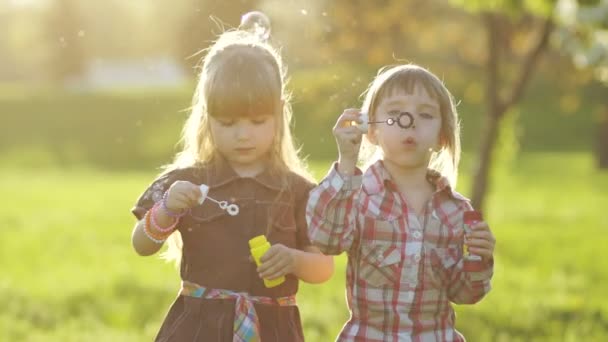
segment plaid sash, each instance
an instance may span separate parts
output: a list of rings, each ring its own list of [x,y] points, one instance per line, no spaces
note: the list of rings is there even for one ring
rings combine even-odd
[[[192,297],[211,299],[236,299],[235,311],[234,330],[233,342],[260,342],[259,327],[259,321],[254,307],[254,303],[268,305],[293,306],[297,305],[295,295],[284,297],[276,298],[252,296],[246,293],[239,293],[228,290],[220,289],[209,289],[194,283],[186,281],[182,281],[182,287],[179,294]]]

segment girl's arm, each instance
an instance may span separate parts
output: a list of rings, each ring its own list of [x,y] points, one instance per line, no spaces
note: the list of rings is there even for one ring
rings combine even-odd
[[[473,304],[481,300],[491,289],[491,279],[493,275],[493,266],[494,262],[493,257],[495,243],[495,239],[487,223],[482,221],[472,226],[472,233],[466,238],[469,250],[473,253],[482,257],[483,267],[476,271],[465,271],[463,268],[463,241],[459,246],[455,265],[449,274],[448,285],[448,297],[450,301],[459,304]],[[467,210],[471,210],[470,205],[468,204]]]
[[[357,197],[361,184],[361,173],[358,169],[353,176],[343,176],[337,171],[338,165],[334,164],[331,170],[322,183],[310,192],[306,213],[306,217],[311,241],[321,252],[331,255],[337,255],[345,251],[350,251],[354,241],[357,211]]]
[[[155,241],[147,235],[144,229],[146,222],[146,212],[153,216],[151,221],[160,227],[168,228],[173,225],[174,228],[179,217],[172,217],[166,212],[169,210],[176,212],[185,210],[194,206],[201,194],[199,186],[187,181],[174,181],[166,192],[167,198],[161,200],[167,208],[158,210],[154,210],[154,205],[158,205],[160,201],[154,202],[153,199],[148,199],[146,205],[147,210],[142,206],[136,207],[136,214],[140,219],[136,224],[132,233],[132,244],[135,251],[142,256],[148,256],[156,253],[162,246],[165,241],[157,240]],[[155,225],[151,224],[150,230],[155,231]]]
[[[334,271],[334,261],[332,256],[327,256],[322,254],[319,249],[313,246],[309,246],[302,251],[296,249],[296,259],[295,268],[293,274],[303,281],[309,283],[322,283],[330,279]]]
[[[323,255],[316,247],[312,246],[305,247],[303,251],[293,248],[289,248],[281,244],[275,244],[267,251],[261,259],[262,264],[258,268],[258,272],[261,278],[272,279],[288,274],[292,274],[307,283],[322,283],[330,279],[333,273],[334,265],[332,256]]]
[[[147,256],[155,254],[161,248],[163,244],[161,244],[154,242],[149,238],[145,235],[144,230],[145,220],[143,219],[136,223],[133,229],[132,236],[132,245],[137,254],[141,256]]]
[[[332,131],[337,143],[339,154],[339,162],[334,165],[329,173],[319,186],[310,191],[306,212],[306,218],[311,241],[325,254],[337,255],[345,251],[351,251],[355,237],[357,213],[357,196],[361,187],[361,173],[356,167],[362,136],[362,131],[351,124],[355,122],[361,122],[361,114],[359,109],[346,109],[339,117]]]

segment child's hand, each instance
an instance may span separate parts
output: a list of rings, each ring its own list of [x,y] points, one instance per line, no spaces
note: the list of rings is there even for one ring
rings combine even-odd
[[[468,246],[468,251],[472,254],[481,256],[484,261],[488,261],[492,259],[495,246],[495,239],[487,223],[483,221],[481,221],[471,226],[472,232],[465,236],[465,241]]]
[[[335,137],[338,147],[341,162],[345,161],[349,163],[356,163],[358,156],[362,138],[362,133],[357,127],[352,124],[354,122],[361,123],[360,113],[360,109],[346,109],[338,119],[333,129],[333,134]]]
[[[177,181],[172,184],[168,190],[167,196],[166,203],[167,208],[172,211],[178,211],[186,209],[191,208],[197,205],[200,198],[202,194],[199,186],[187,181]]]
[[[261,264],[257,269],[261,278],[270,279],[274,279],[294,272],[296,261],[296,250],[287,247],[281,244],[275,244],[260,258]]]

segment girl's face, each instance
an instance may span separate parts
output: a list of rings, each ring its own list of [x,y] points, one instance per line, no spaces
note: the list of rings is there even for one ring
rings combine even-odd
[[[385,123],[372,124],[369,137],[370,141],[380,147],[384,153],[384,160],[400,168],[409,169],[428,167],[432,152],[440,147],[440,134],[442,119],[438,101],[432,98],[420,84],[416,84],[411,93],[400,90],[396,91],[381,99],[376,110],[376,116],[374,121],[385,121],[390,118],[397,120],[402,112],[409,112],[414,119],[414,125],[406,129],[402,128],[396,123],[389,125]]]
[[[235,117],[229,117],[215,118],[210,115],[210,128],[214,143],[219,152],[225,157],[236,172],[242,176],[252,176],[262,171],[266,166],[274,140],[276,120],[274,115],[268,114],[261,115],[251,115]]]

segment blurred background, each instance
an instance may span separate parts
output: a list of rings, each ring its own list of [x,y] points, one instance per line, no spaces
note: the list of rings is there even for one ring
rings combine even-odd
[[[134,220],[129,211],[137,198],[177,150],[180,131],[190,105],[200,53],[225,28],[237,27],[242,14],[253,9],[266,12],[272,21],[272,39],[281,50],[289,71],[295,118],[294,133],[314,175],[320,180],[337,154],[330,127],[345,107],[361,106],[361,94],[382,65],[409,62],[420,64],[440,76],[455,96],[462,121],[464,155],[457,189],[482,209],[497,238],[496,267],[492,292],[477,306],[457,306],[457,327],[471,341],[602,341],[608,339],[608,220],[605,215],[608,197],[608,1],[540,0],[367,1],[327,0],[293,1],[218,1],[206,0],[156,1],[0,0],[0,308],[0,341],[151,341],[179,287],[177,268],[155,257],[137,257],[129,242]],[[324,285],[303,285],[298,297],[308,341],[332,341],[348,317],[344,296],[344,256],[339,256],[335,276]]]

